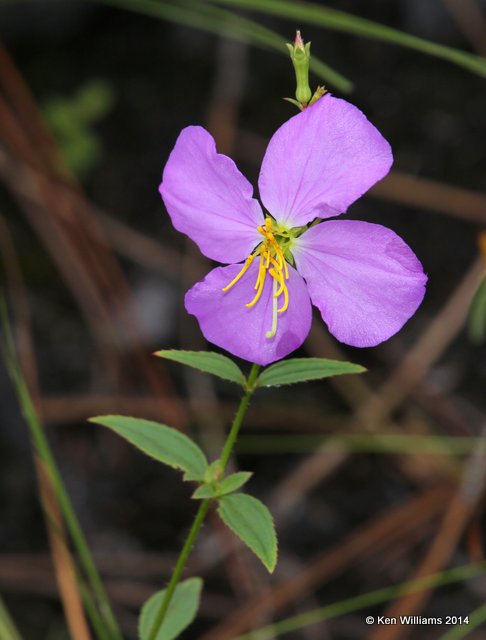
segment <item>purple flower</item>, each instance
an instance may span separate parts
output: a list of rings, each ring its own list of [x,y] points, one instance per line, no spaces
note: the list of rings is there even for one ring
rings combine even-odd
[[[214,140],[205,129],[192,125],[182,131],[166,165],[160,191],[175,228],[189,236],[208,258],[229,265],[216,268],[186,293],[185,308],[198,319],[202,332],[209,341],[244,359],[263,365],[281,359],[301,345],[310,331],[313,304],[318,308],[331,333],[341,342],[358,347],[374,346],[394,335],[414,313],[423,299],[426,280],[421,264],[408,246],[392,231],[380,225],[350,220],[332,220],[321,224],[309,223],[345,213],[349,206],[390,170],[392,155],[389,144],[357,108],[345,101],[327,94],[314,105],[293,117],[279,128],[270,141],[263,162],[259,178],[260,199],[269,213],[264,215],[251,186],[230,158],[217,153]]]

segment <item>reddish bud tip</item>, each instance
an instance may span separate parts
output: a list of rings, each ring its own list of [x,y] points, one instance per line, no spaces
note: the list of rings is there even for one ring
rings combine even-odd
[[[305,51],[303,38],[302,39],[300,30],[297,30],[295,39],[294,44],[295,48],[297,48],[303,51]]]

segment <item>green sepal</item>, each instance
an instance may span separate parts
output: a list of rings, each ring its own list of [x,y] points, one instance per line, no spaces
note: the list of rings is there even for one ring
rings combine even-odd
[[[297,107],[301,112],[303,108],[303,105],[293,98],[285,97],[282,99],[292,104]]]
[[[311,99],[308,106],[312,106],[314,104],[329,91],[323,86],[318,86]]]
[[[277,386],[327,378],[339,375],[362,373],[367,370],[363,367],[352,363],[334,360],[319,358],[294,358],[275,363],[264,370],[260,375],[255,384],[255,388],[260,387],[264,387]]]
[[[155,356],[177,362],[235,383],[245,388],[246,379],[240,368],[229,358],[221,354],[209,351],[162,350],[153,353]]]
[[[114,415],[91,417],[89,422],[105,426],[125,439],[147,455],[162,463],[184,472],[183,480],[203,482],[208,468],[208,463],[205,455],[198,445],[189,437],[177,430],[162,424],[152,421],[133,417]]]
[[[250,549],[260,560],[271,574],[274,570],[277,562],[277,538],[272,516],[266,506],[256,498],[243,493],[235,493],[224,496],[219,499],[218,513],[223,521]]]
[[[174,640],[192,623],[196,616],[199,607],[199,603],[203,582],[201,578],[195,577],[181,582],[176,588],[169,606],[164,620],[154,640]],[[159,609],[166,593],[165,589],[156,593],[147,600],[142,608],[139,620],[139,640],[148,640]]]

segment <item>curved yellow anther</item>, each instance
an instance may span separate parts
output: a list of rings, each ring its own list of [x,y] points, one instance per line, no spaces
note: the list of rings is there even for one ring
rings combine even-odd
[[[279,287],[278,289],[274,295],[278,298],[284,290],[285,287],[286,289],[285,281],[281,273],[277,279],[278,285],[279,283]]]
[[[262,277],[259,284],[257,292],[254,298],[251,302],[246,304],[246,307],[250,308],[254,306],[258,301],[260,298],[263,291],[265,281],[265,277]]]
[[[221,290],[225,293],[228,290],[237,283],[248,269],[252,263],[254,258],[254,254],[250,254],[252,255],[249,255],[244,264],[242,268],[235,278],[227,285]]]
[[[260,257],[260,261],[258,274],[256,282],[254,288],[256,290],[258,289],[262,280],[264,281],[266,268],[265,266],[266,258],[266,254],[265,250],[263,250]]]
[[[223,290],[225,292],[238,282],[251,265],[255,257],[260,256],[257,276],[254,288],[256,292],[252,301],[245,305],[249,308],[253,307],[261,297],[265,286],[267,272],[272,280],[272,325],[270,330],[266,332],[266,337],[271,338],[276,335],[278,320],[278,314],[286,311],[289,305],[289,294],[286,282],[289,278],[289,272],[284,253],[277,239],[272,231],[273,223],[272,218],[266,217],[264,225],[256,227],[264,239],[257,249],[248,257],[239,273]],[[283,294],[283,305],[278,309],[279,299]]]
[[[284,302],[283,306],[279,309],[278,308],[278,313],[282,313],[287,310],[287,309],[289,305],[289,295],[287,286],[284,286],[283,289],[284,298]]]

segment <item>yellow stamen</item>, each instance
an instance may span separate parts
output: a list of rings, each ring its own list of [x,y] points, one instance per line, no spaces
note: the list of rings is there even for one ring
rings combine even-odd
[[[270,258],[270,261],[273,266],[276,270],[277,272],[281,272],[282,271],[281,266],[274,258]],[[271,274],[272,269],[270,269],[269,273]]]
[[[280,273],[276,275],[277,282],[278,280],[279,287],[274,295],[277,299],[279,297],[286,286],[285,283],[284,278],[283,278],[281,273]],[[274,275],[273,274],[270,270],[270,275]]]
[[[221,291],[225,292],[228,290],[237,283],[248,269],[252,263],[254,258],[254,254],[250,254],[252,255],[249,255],[244,264],[242,268],[235,278],[225,287]]]
[[[289,278],[289,271],[283,250],[272,230],[273,222],[271,218],[267,217],[264,225],[256,227],[258,231],[263,237],[263,241],[255,251],[248,257],[239,273],[227,286],[223,288],[223,292],[227,291],[238,282],[249,268],[256,256],[260,255],[257,278],[254,287],[256,293],[252,301],[246,304],[247,309],[253,307],[261,297],[263,292],[267,273],[272,279],[272,325],[270,330],[265,333],[267,338],[272,338],[276,335],[278,322],[278,314],[286,311],[289,305],[289,294],[286,282]],[[278,308],[279,299],[282,294],[284,298],[282,307]],[[282,232],[278,230],[277,237],[282,236]]]
[[[263,250],[260,259],[259,269],[256,283],[255,284],[254,288],[256,291],[259,287],[262,280],[264,281],[266,268],[264,262],[266,258],[266,252],[264,251]]]
[[[278,308],[278,313],[282,313],[287,310],[287,309],[289,305],[289,296],[288,289],[285,285],[283,288],[284,299],[284,303],[283,305],[279,310]]]
[[[250,308],[253,307],[260,298],[263,291],[265,281],[265,277],[263,276],[260,281],[259,283],[257,292],[254,298],[251,302],[246,304],[246,307]]]
[[[265,269],[267,269],[269,265],[271,257],[271,253],[270,248],[268,248],[265,254],[266,259],[265,262]]]

